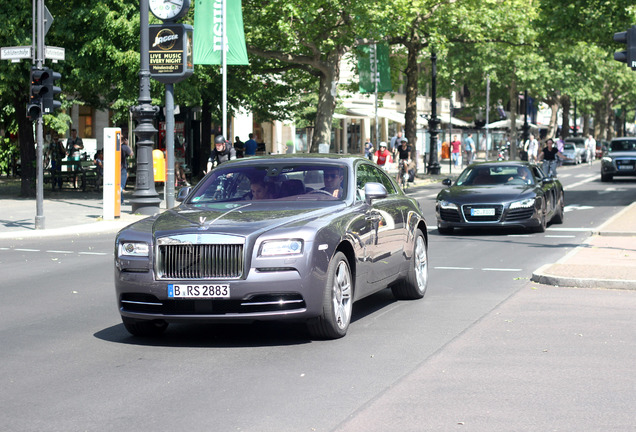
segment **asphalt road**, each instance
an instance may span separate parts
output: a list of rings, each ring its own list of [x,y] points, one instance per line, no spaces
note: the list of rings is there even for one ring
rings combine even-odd
[[[348,336],[337,341],[310,341],[302,325],[273,323],[242,325],[172,325],[163,338],[155,340],[132,338],[121,325],[115,302],[112,265],[113,235],[0,242],[0,265],[4,273],[0,309],[0,429],[10,431],[163,431],[186,430],[245,431],[310,431],[357,430],[373,417],[373,406],[418,398],[439,410],[430,423],[414,416],[411,430],[450,430],[450,424],[437,419],[455,400],[492,410],[491,396],[474,391],[468,396],[462,383],[471,378],[458,375],[446,386],[440,385],[444,368],[440,357],[459,363],[476,341],[487,341],[495,319],[504,307],[509,320],[524,314],[524,296],[536,287],[529,280],[532,270],[561,257],[610,216],[636,197],[636,182],[599,183],[597,169],[592,177],[583,166],[558,171],[566,187],[566,222],[539,235],[522,232],[462,232],[444,237],[436,234],[432,203],[440,185],[410,191],[421,199],[430,227],[430,286],[424,300],[396,302],[388,290],[357,303]],[[587,412],[576,422],[564,424],[540,411],[542,404],[520,404],[528,409],[488,430],[584,430],[595,413]],[[513,398],[524,398],[515,381],[503,379],[486,363],[474,372],[501,380],[495,391]],[[576,295],[589,307],[605,298],[602,291],[582,290]],[[608,382],[628,400],[633,389],[620,387],[608,368],[603,370]],[[565,373],[561,363],[541,378],[557,383]],[[557,307],[544,311],[546,322],[567,319]],[[598,395],[598,418],[607,423],[609,405]],[[560,304],[567,304],[567,291],[550,291]],[[383,422],[381,430],[392,430],[390,415]],[[523,361],[523,353],[505,358],[510,362]],[[521,335],[533,344],[531,330]],[[462,419],[454,419],[451,427],[458,427]],[[632,353],[632,344],[619,354]],[[404,383],[421,383],[415,387],[404,387]],[[585,351],[571,355],[585,356]]]

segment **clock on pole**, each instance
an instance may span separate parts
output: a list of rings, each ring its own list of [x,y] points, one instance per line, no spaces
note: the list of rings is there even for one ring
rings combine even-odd
[[[158,18],[164,21],[175,21],[184,16],[187,12],[190,6],[190,0],[149,0],[150,11]]]

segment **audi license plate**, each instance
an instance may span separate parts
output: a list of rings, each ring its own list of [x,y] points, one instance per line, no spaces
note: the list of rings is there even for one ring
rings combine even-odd
[[[494,216],[495,214],[495,209],[493,208],[477,208],[479,209],[472,208],[471,211],[471,216]]]
[[[229,285],[225,284],[197,285],[183,284],[168,284],[168,298],[230,298],[230,289]]]

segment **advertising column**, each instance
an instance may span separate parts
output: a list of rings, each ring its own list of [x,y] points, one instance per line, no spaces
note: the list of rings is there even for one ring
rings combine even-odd
[[[104,146],[103,151],[104,155],[103,180],[103,202],[104,220],[113,220],[120,217],[121,193],[121,128],[104,128]]]

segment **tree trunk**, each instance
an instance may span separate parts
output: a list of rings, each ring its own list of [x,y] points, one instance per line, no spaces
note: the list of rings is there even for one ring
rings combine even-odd
[[[16,120],[19,128],[18,132],[20,152],[21,166],[20,170],[21,184],[20,197],[35,197],[36,173],[36,152],[34,134],[34,127],[35,123],[30,121],[26,116],[26,106],[24,101],[20,100],[13,103],[16,110]]]
[[[331,132],[333,115],[335,111],[337,90],[337,84],[339,80],[340,69],[341,51],[337,51],[330,53],[326,66],[321,69],[319,88],[319,94],[314,131],[309,152],[314,153],[318,152],[319,144],[331,144]]]
[[[406,101],[405,124],[405,135],[412,147],[414,154],[416,150],[415,144],[417,125],[417,108],[418,86],[419,75],[418,64],[418,55],[420,50],[417,46],[409,45],[408,48],[408,55],[407,66],[405,71],[406,79]]]
[[[569,95],[561,95],[562,117],[562,125],[560,137],[563,139],[567,138],[570,134],[570,114],[571,100]]]

